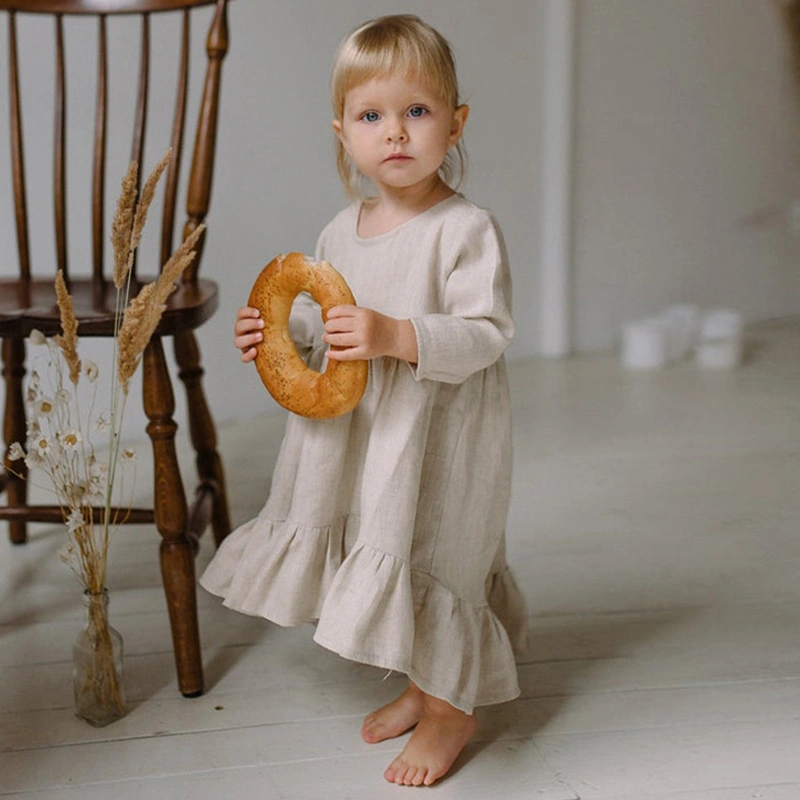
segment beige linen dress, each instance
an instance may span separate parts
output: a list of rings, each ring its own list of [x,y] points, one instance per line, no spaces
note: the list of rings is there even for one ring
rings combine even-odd
[[[366,395],[352,413],[329,420],[310,420],[290,414],[267,503],[259,515],[230,534],[204,573],[200,583],[231,608],[288,626],[316,620],[315,641],[348,659],[406,673],[421,689],[469,713],[476,706],[508,701],[519,694],[514,652],[525,648],[525,607],[506,563],[504,534],[509,501],[511,466],[510,402],[503,353],[512,337],[509,270],[501,236],[492,216],[459,195],[454,195],[387,233],[366,240],[357,235],[359,205],[348,206],[321,232],[316,258],[329,261],[344,275],[359,305],[414,323],[420,356],[416,367],[392,358],[372,359]],[[325,351],[318,308],[307,298],[295,302],[291,333],[311,365],[321,367]]]

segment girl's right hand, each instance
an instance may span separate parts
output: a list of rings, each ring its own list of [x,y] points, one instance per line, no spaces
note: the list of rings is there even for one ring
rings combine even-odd
[[[261,330],[264,326],[264,322],[260,317],[260,313],[257,309],[245,306],[238,310],[234,331],[235,335],[234,342],[235,347],[241,351],[241,361],[245,363],[253,361],[257,354],[256,345],[264,339]]]

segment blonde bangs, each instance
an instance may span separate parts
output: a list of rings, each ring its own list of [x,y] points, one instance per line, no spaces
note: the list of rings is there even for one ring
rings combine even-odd
[[[347,92],[370,80],[393,74],[405,75],[424,83],[455,110],[459,103],[455,64],[449,46],[440,34],[416,17],[401,15],[380,19],[366,24],[349,35],[339,48],[331,78],[331,95],[335,117],[341,120]]]

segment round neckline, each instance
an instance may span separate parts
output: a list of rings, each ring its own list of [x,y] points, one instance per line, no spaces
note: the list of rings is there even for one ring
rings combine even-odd
[[[385,232],[374,236],[362,237],[358,232],[359,223],[363,204],[363,200],[354,205],[355,210],[354,231],[355,240],[362,244],[367,244],[380,241],[390,237],[394,235],[418,220],[426,216],[439,209],[446,204],[453,202],[455,198],[463,199],[463,195],[455,191],[453,194],[439,201],[418,214],[414,216]]]

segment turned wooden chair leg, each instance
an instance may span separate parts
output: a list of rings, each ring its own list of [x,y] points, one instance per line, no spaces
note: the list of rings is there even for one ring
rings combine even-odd
[[[25,342],[21,339],[4,339],[2,343],[3,376],[5,381],[4,439],[6,447],[4,459],[5,472],[4,477],[4,485],[8,507],[24,507],[27,503],[27,467],[23,461],[14,461],[13,468],[19,475],[9,472],[8,467],[12,465],[8,458],[8,449],[12,443],[18,442],[24,446],[26,439],[26,418],[22,383],[25,373]],[[9,532],[11,543],[22,544],[27,541],[27,527],[25,521],[9,521]]]
[[[152,339],[143,356],[144,407],[149,421],[147,431],[152,441],[154,460],[155,521],[162,538],[160,553],[162,575],[172,632],[179,688],[184,697],[199,696],[203,690],[203,676],[197,610],[194,559],[194,549],[187,533],[188,513],[185,494],[180,474],[174,441],[177,425],[174,420],[175,403],[161,339],[157,337]]]
[[[188,414],[191,440],[196,452],[196,463],[201,485],[210,486],[213,492],[211,520],[215,541],[218,547],[231,530],[229,510],[223,465],[217,449],[217,438],[214,423],[202,387],[203,370],[200,364],[200,352],[194,332],[186,331],[174,335],[174,349],[180,377],[186,387]]]

